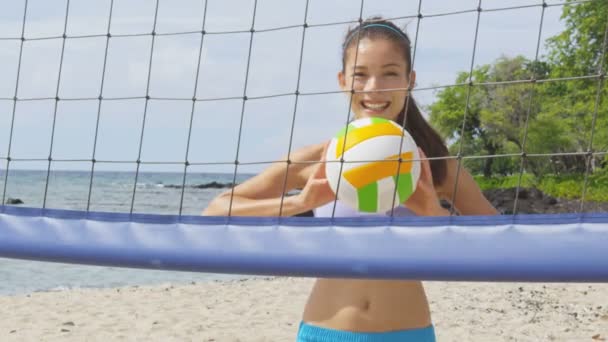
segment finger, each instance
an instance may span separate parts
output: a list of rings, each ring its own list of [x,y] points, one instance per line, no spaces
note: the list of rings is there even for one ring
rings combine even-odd
[[[327,141],[324,145],[322,151],[320,160],[323,161],[327,160],[326,159],[327,151],[329,147],[330,143],[330,141]]]
[[[325,179],[326,177],[325,166],[325,162],[323,161],[324,162],[319,162],[315,167],[315,169],[313,173],[313,178],[316,179]]]
[[[327,141],[324,145],[322,151],[320,159],[320,162],[313,173],[314,178],[320,178],[324,179],[326,178],[326,174],[325,169],[327,151],[330,143],[330,141]]]
[[[312,167],[313,167],[312,172],[309,178],[312,179],[326,179],[326,169],[325,167],[326,163],[323,159],[321,161],[314,163]]]

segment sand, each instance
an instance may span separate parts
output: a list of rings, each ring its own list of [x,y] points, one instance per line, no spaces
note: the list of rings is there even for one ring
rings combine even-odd
[[[79,289],[0,297],[0,341],[294,341],[304,303],[314,280],[307,278],[260,278],[191,284],[107,289]],[[439,341],[608,341],[608,284],[554,284],[425,282]]]

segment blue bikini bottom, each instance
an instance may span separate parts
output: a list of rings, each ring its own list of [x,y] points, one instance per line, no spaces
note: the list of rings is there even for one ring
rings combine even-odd
[[[310,325],[301,321],[296,342],[436,342],[433,325],[423,328],[383,332],[357,332],[336,330]]]

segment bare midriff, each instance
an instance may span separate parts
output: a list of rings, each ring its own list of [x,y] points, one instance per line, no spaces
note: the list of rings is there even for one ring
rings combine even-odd
[[[415,281],[334,279],[333,279],[318,279],[315,284],[307,302],[303,316],[303,321],[309,324],[332,329],[351,331],[379,332],[421,328],[428,327],[431,323],[429,308],[426,296],[421,282]]]

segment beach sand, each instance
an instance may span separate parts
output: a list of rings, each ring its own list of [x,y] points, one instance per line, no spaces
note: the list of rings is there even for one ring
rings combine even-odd
[[[106,289],[79,289],[0,297],[0,341],[278,341],[294,341],[305,300],[314,280],[307,278],[257,278],[246,280],[215,281],[185,285],[171,285]],[[608,341],[608,284],[465,283],[451,282],[425,282],[439,341]]]

